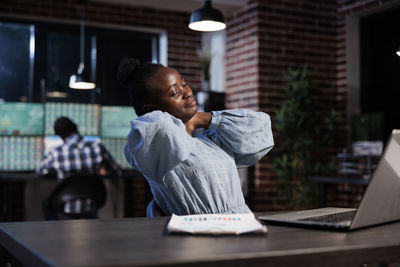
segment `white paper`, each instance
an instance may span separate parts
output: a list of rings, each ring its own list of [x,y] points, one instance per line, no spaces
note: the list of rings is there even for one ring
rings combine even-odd
[[[179,232],[197,234],[236,234],[236,235],[253,232],[256,233],[267,233],[267,227],[256,220],[256,219],[253,213],[246,214],[210,214],[192,215],[180,216],[173,214],[167,226],[168,232]]]

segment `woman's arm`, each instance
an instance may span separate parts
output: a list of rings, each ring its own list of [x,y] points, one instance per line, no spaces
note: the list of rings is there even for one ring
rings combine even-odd
[[[212,140],[229,154],[233,156],[238,166],[249,166],[253,165],[266,154],[267,154],[274,145],[270,118],[268,114],[244,109],[231,109],[233,110],[228,110],[213,112],[211,123],[210,122],[208,133],[212,135]]]
[[[188,135],[192,135],[192,132],[198,128],[208,128],[211,122],[212,117],[212,113],[210,112],[197,112],[190,120],[185,123],[186,131],[190,134]]]
[[[132,126],[124,150],[125,156],[130,165],[134,167],[148,178],[159,181],[165,174],[187,158],[191,152],[191,138],[185,130],[185,126],[181,120],[177,119],[165,112],[157,111],[153,111],[142,116],[132,121]]]

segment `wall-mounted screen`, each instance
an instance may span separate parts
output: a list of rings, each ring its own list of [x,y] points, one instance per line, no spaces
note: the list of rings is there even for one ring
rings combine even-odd
[[[94,136],[98,136],[99,127],[100,111],[100,106],[95,104],[87,104],[67,103],[63,103],[60,102],[56,103],[46,103],[45,108],[45,135],[54,135],[54,131],[53,126],[56,119],[62,116],[67,117],[77,124],[80,134],[85,135]]]
[[[6,102],[4,103],[0,103],[0,135],[43,135],[44,112],[42,104],[34,103],[10,102]]]
[[[101,109],[101,136],[109,138],[126,138],[130,130],[130,121],[138,117],[132,107],[122,106],[102,106]]]
[[[43,145],[43,141],[42,137],[26,136],[0,136],[0,171],[18,171],[35,170],[39,163],[42,158]]]
[[[124,151],[124,147],[126,143],[126,138],[122,139],[123,138],[102,138],[102,143],[113,158],[123,169],[132,169],[132,168],[129,164],[125,158]]]

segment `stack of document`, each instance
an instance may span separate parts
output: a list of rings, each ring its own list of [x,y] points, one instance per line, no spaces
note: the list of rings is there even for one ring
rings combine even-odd
[[[172,215],[167,227],[168,232],[173,233],[181,233],[204,234],[213,234],[217,235],[222,234],[235,234],[237,235],[245,233],[259,233],[266,234],[267,230],[266,226],[261,224],[255,217],[253,213],[246,214],[208,214],[194,215],[178,216],[174,214]]]

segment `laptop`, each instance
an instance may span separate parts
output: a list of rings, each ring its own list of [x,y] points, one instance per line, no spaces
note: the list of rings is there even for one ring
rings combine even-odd
[[[310,210],[291,212],[286,212],[273,215],[259,216],[258,219],[264,222],[273,224],[297,226],[344,231],[349,231],[357,229],[390,222],[400,220],[400,130],[394,129],[392,133],[376,168],[370,180],[369,184],[357,209],[339,208],[330,207]]]

